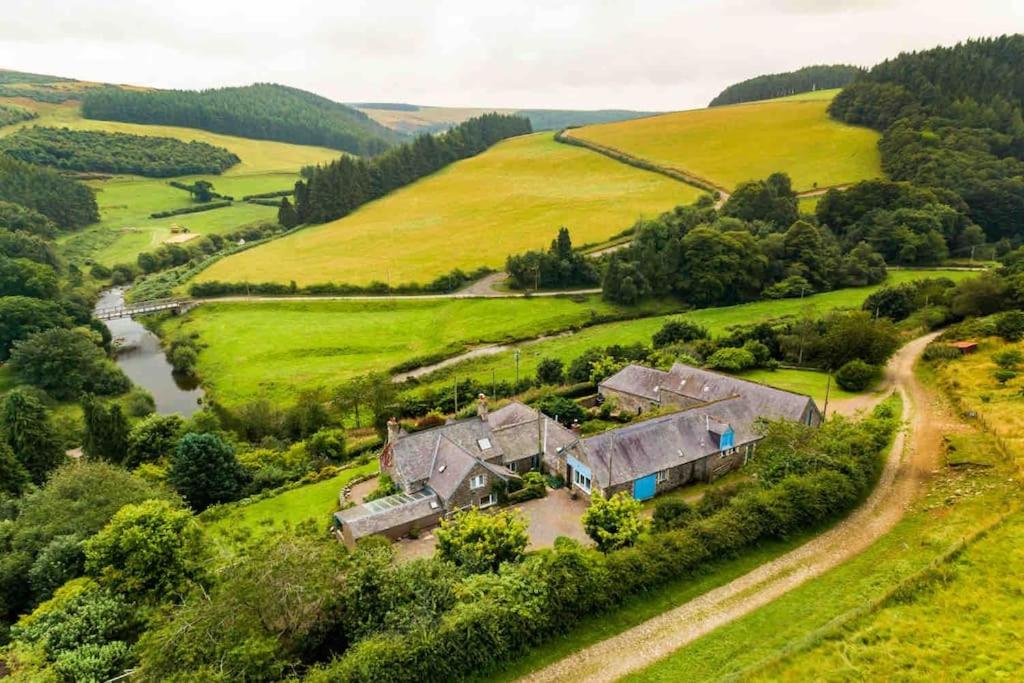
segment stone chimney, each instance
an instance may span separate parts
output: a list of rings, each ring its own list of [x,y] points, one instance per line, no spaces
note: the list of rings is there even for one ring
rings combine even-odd
[[[570,427],[571,431],[579,438],[582,433],[582,428],[580,424],[577,420],[574,420]]]
[[[398,421],[395,417],[391,417],[387,423],[387,444],[392,445],[398,441],[400,429],[400,425]]]
[[[488,400],[485,394],[480,393],[478,397],[477,414],[482,421],[487,421],[489,413]]]

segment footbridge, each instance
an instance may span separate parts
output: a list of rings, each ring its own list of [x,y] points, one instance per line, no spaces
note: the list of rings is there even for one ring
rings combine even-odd
[[[101,320],[111,320],[170,310],[177,314],[182,314],[202,302],[189,298],[172,298],[147,301],[130,304],[126,303],[94,310],[93,316]]]

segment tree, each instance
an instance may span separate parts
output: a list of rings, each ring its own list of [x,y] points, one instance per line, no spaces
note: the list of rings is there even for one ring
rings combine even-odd
[[[129,468],[133,468],[143,463],[154,461],[166,456],[170,456],[175,452],[184,424],[180,416],[176,415],[154,415],[149,416],[135,425],[131,430],[128,439],[127,457],[123,465]]]
[[[119,405],[115,404],[105,406],[91,394],[86,394],[81,402],[85,427],[83,442],[83,451],[87,456],[117,463],[126,461],[129,451],[129,426]]]
[[[283,197],[278,212],[278,223],[288,230],[298,225],[300,221],[296,211],[287,197]]]
[[[103,529],[85,544],[86,571],[111,590],[130,598],[151,597],[158,601],[165,600],[169,595],[182,594],[190,583],[204,583],[206,576],[204,564],[207,559],[207,551],[201,530],[189,511],[174,508],[167,501],[152,500],[122,508]]]
[[[643,521],[640,515],[641,504],[626,492],[615,493],[611,498],[606,498],[596,489],[591,496],[591,503],[582,518],[584,530],[601,551],[605,552],[632,545],[643,531]]]
[[[13,497],[19,497],[32,480],[28,471],[14,453],[6,442],[0,441],[0,494],[6,494]]]
[[[213,504],[234,500],[240,495],[245,479],[244,471],[238,462],[233,447],[214,434],[186,434],[179,442],[168,477],[176,489],[197,512]]]
[[[726,202],[722,209],[723,215],[739,218],[746,221],[761,220],[772,224],[779,229],[789,228],[799,217],[796,194],[792,189],[790,178],[785,173],[774,173],[766,179],[741,183]]]
[[[537,367],[536,372],[538,382],[544,385],[559,385],[563,383],[565,379],[563,364],[561,360],[554,358],[546,358],[541,360]]]
[[[835,370],[854,359],[859,359],[871,365],[881,366],[890,358],[899,346],[899,336],[894,326],[888,319],[872,319],[869,313],[860,311],[835,315],[827,321],[827,331],[821,339],[819,351],[824,368]]]
[[[23,258],[9,258],[0,254],[0,296],[23,296],[42,299],[54,299],[59,291],[59,285],[56,273],[52,267]]]
[[[52,429],[46,409],[39,400],[23,389],[14,389],[7,394],[3,401],[0,427],[0,435],[4,436],[7,444],[20,464],[36,484],[42,484],[52,470],[59,466],[65,459],[65,454]]]
[[[571,399],[555,395],[551,395],[542,399],[536,404],[536,408],[548,416],[556,420],[565,426],[570,426],[575,422],[581,422],[586,418],[586,414],[582,407]]]
[[[704,327],[684,319],[673,319],[665,323],[660,330],[653,335],[652,340],[655,349],[679,343],[683,343],[710,338],[708,330]]]
[[[91,392],[100,395],[112,395],[122,393],[129,388],[130,383],[121,371],[108,360],[102,350],[86,331],[55,328],[33,334],[25,339],[15,342],[11,354],[11,363],[17,375],[27,382],[41,388],[58,400],[71,400],[86,392]]]
[[[990,315],[1003,309],[1007,301],[1007,286],[1004,280],[994,273],[983,273],[981,275],[963,280],[957,284],[951,300],[951,308],[956,315],[965,317]]]
[[[56,327],[69,327],[71,321],[57,302],[22,296],[0,296],[0,360],[7,360],[14,342],[26,338],[32,334]]]
[[[470,508],[442,521],[441,526],[436,532],[438,557],[474,573],[496,571],[502,563],[517,561],[522,555],[529,540],[526,522],[518,513],[507,510],[492,514]]]
[[[321,389],[305,390],[300,393],[295,404],[286,412],[283,422],[283,430],[291,439],[302,440],[330,424],[330,418],[325,407],[326,399]]]
[[[1018,310],[1011,310],[1003,313],[998,316],[995,323],[995,333],[1008,342],[1016,342],[1024,338],[1024,311]]]
[[[751,369],[757,365],[757,360],[753,353],[745,348],[726,347],[716,350],[706,361],[706,365],[711,368],[731,372],[740,372],[744,370]]]
[[[865,390],[869,387],[878,379],[880,372],[878,367],[867,363],[860,359],[855,358],[842,365],[836,373],[836,382],[840,388],[852,392],[860,392]]]
[[[341,429],[321,429],[308,438],[306,445],[307,450],[311,456],[318,459],[339,462],[345,457],[345,431]]]

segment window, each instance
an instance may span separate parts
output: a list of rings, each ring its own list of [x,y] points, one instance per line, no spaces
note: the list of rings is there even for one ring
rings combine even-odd
[[[663,483],[667,481],[669,477],[669,473],[668,470],[663,470],[656,473],[656,483]]]
[[[476,475],[472,477],[470,487],[474,490],[479,489],[484,487],[486,483],[486,477],[483,475]]]
[[[482,438],[478,440],[478,445],[481,450],[487,450],[492,447],[491,443],[488,438]]]
[[[591,491],[591,478],[574,469],[573,472],[573,483],[580,488],[589,494]]]
[[[480,509],[486,508],[493,505],[497,503],[497,498],[495,494],[492,493],[480,499]]]
[[[516,472],[517,471],[518,463],[516,462],[511,462],[509,463],[508,464],[508,469],[512,471],[512,472]]]

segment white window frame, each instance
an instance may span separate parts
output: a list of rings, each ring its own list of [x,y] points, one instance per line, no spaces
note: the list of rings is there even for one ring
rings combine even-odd
[[[587,493],[591,493],[592,482],[591,478],[584,475],[577,469],[573,469],[573,484]]]
[[[486,437],[478,439],[478,445],[481,450],[488,450],[492,448],[492,444],[489,438]]]
[[[482,474],[478,474],[480,475],[475,475],[471,478],[470,485],[471,490],[478,490],[485,487],[487,482],[486,475]]]
[[[656,473],[656,483],[663,483],[669,480],[669,470],[661,470]]]
[[[494,505],[498,502],[496,494],[490,493],[485,497],[481,498],[479,508],[484,509],[490,507]]]

